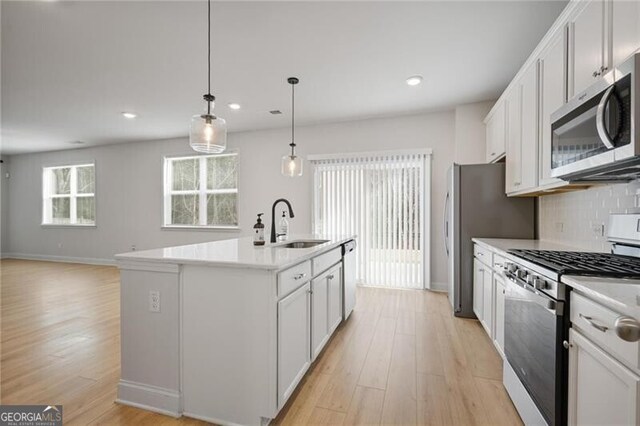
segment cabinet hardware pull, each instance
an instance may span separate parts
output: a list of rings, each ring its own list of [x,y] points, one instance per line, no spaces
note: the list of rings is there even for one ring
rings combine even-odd
[[[311,290],[307,290],[308,295],[309,294],[313,294],[313,291]]]
[[[601,72],[599,71],[594,71],[592,74],[593,77],[596,78],[601,75]]]
[[[495,152],[493,152],[492,151],[491,156],[494,156],[495,154]]]
[[[334,275],[332,274],[333,275],[329,275],[328,274],[327,279],[330,280],[334,279]]]
[[[298,274],[293,277],[295,281],[296,280],[299,280],[305,277],[306,275],[306,273],[301,273],[299,274]]]
[[[640,338],[640,323],[634,318],[627,316],[620,316],[615,320],[614,327],[616,334],[622,339],[629,342],[637,342]]]
[[[608,69],[609,68],[605,66],[601,66],[600,71],[602,73],[606,72]]]
[[[579,317],[584,319],[585,320],[592,326],[598,330],[602,332],[606,332],[608,329],[608,327],[601,325],[600,325],[593,321],[593,318],[589,316],[586,316],[581,313],[580,312]]]
[[[563,341],[563,346],[565,349],[569,349],[569,348],[573,347],[573,345],[567,341],[565,341],[567,340]]]

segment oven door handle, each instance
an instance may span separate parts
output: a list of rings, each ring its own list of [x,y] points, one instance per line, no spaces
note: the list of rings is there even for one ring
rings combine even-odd
[[[615,147],[614,142],[611,138],[607,130],[605,125],[605,121],[606,107],[610,100],[613,94],[613,90],[615,89],[615,85],[611,85],[606,91],[603,96],[597,108],[596,119],[596,128],[599,135],[604,145],[609,149],[614,149]]]
[[[543,295],[528,284],[518,278],[507,272],[505,272],[504,275],[508,281],[526,290],[530,295],[532,301],[543,307],[551,313],[557,316],[563,316],[563,302],[554,300],[547,296]]]

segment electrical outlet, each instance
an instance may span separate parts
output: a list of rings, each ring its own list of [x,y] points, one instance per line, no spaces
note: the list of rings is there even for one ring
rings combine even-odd
[[[161,307],[160,296],[160,292],[157,290],[150,290],[149,293],[149,311],[152,312],[160,312]]]
[[[598,237],[604,236],[604,224],[593,224],[592,227],[592,232],[593,232],[595,236],[600,236]]]
[[[131,251],[136,251],[136,245],[131,245]]]
[[[559,233],[562,233],[564,229],[564,223],[560,222],[556,222],[555,225],[555,231]]]

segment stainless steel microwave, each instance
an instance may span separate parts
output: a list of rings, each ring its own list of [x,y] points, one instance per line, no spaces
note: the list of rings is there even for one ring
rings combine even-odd
[[[640,53],[636,53],[627,60],[604,75],[589,88],[578,94],[551,116],[551,176],[570,181],[627,181],[640,177],[640,141],[636,124],[638,123],[640,86]]]

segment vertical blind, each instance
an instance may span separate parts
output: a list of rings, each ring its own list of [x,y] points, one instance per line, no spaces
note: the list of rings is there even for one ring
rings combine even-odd
[[[425,190],[425,168],[428,153],[373,153],[310,159],[314,167],[314,232],[326,236],[350,234],[357,234],[358,241],[356,276],[361,285],[408,288],[424,288],[425,198],[430,192]]]

